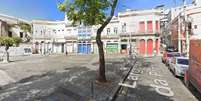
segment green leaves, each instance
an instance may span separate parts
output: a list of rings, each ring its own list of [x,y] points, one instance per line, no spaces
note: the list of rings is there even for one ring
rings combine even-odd
[[[18,25],[22,31],[23,30],[25,32],[31,32],[32,27],[31,29],[31,27],[32,26],[26,23],[19,23]]]
[[[14,38],[10,37],[0,37],[0,45],[10,46],[17,45],[22,41],[19,37],[12,37]]]
[[[74,0],[71,2],[70,2],[67,0],[66,0],[62,3],[59,3],[58,5],[58,9],[64,12],[66,12],[66,14],[69,20],[73,21],[73,24],[79,23],[83,23],[83,24],[91,26],[91,25],[95,25],[102,24],[106,18],[106,9],[107,11],[110,7],[110,2],[107,0]]]

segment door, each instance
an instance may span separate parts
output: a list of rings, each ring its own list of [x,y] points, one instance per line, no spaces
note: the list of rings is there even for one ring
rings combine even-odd
[[[122,44],[121,47],[121,53],[123,54],[127,54],[127,44]]]
[[[147,43],[148,56],[152,56],[153,52],[153,40],[151,39],[149,39]]]
[[[141,41],[140,39],[139,51],[141,55],[145,55],[145,40],[143,38]]]
[[[82,44],[78,44],[78,53],[86,54],[90,54],[91,52],[91,44],[86,43],[88,44],[84,43],[80,43]]]

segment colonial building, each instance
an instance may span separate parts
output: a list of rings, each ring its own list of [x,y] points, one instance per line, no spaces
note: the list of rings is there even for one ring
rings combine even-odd
[[[64,38],[66,34],[66,32],[65,25],[66,25],[64,21],[52,21],[38,20],[34,20],[32,21],[33,27],[33,44],[34,52],[37,53],[45,54],[48,53],[64,53],[66,50],[65,46],[66,40]]]
[[[155,54],[159,54],[160,38],[160,19],[162,15],[161,13],[161,9],[153,9],[149,10],[142,10],[138,11],[132,10],[128,10],[125,12],[120,12],[119,14],[119,18],[121,29],[120,35],[121,53],[125,51],[125,49],[127,53],[130,49],[134,52],[138,53],[143,56],[153,56],[155,51]]]
[[[143,56],[151,56],[159,54],[160,40],[160,19],[162,15],[161,13],[161,9],[152,9],[150,10],[127,10],[123,12],[118,13],[118,15],[113,17],[111,21],[102,32],[102,40],[104,44],[104,52],[107,54],[128,54],[130,50],[133,54],[134,52],[138,53]],[[98,54],[98,47],[96,43],[96,33],[99,26],[83,26],[85,25],[72,26],[70,22],[65,17],[65,21],[59,21],[61,22],[55,21],[33,21],[33,27],[34,31],[33,36],[34,45],[37,50],[46,50],[47,46],[52,46],[53,53],[62,53],[64,52],[82,54],[93,54],[91,53]],[[45,49],[41,49],[39,43],[49,43],[50,45],[45,46]],[[57,49],[53,49],[53,46],[58,47],[51,44],[60,44]]]
[[[170,29],[168,30],[167,30],[170,36],[171,45],[178,49],[179,52],[184,53],[189,53],[189,45],[190,37],[194,34],[200,34],[201,30],[201,25],[200,21],[201,21],[200,15],[201,17],[201,5],[198,0],[197,2],[196,0],[192,3],[194,4],[190,4],[177,7],[171,9],[167,16],[169,20],[168,19],[168,24],[166,28]]]

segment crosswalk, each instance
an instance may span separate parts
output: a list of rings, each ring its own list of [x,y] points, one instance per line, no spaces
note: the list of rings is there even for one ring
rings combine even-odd
[[[0,70],[0,86],[3,86],[8,84],[11,83],[15,82],[15,80],[8,75],[5,71]]]

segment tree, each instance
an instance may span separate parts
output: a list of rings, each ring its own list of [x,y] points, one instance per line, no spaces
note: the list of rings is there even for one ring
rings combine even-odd
[[[30,34],[32,30],[31,25],[30,25],[26,23],[21,22],[18,24],[16,25],[20,27],[20,28],[25,34],[26,41],[28,42],[32,39],[31,38],[28,34],[29,32]]]
[[[97,31],[96,36],[96,42],[98,46],[99,54],[99,74],[98,78],[97,78],[99,82],[107,82],[107,80],[105,74],[105,59],[103,47],[103,43],[101,40],[101,34],[105,27],[109,24],[112,19],[114,15],[115,10],[118,2],[118,0],[72,0],[66,0],[62,3],[60,3],[59,2],[58,7],[61,11],[65,12],[69,20],[73,22],[73,24],[80,23],[82,23],[87,26],[91,26],[95,25],[96,26],[100,26]]]
[[[8,37],[4,36],[5,37],[0,37],[0,45],[6,46],[5,47],[6,55],[6,59],[4,59],[4,61],[9,62],[10,61],[9,58],[9,52],[8,51],[10,46],[17,45],[21,42],[21,39],[17,37],[13,37],[12,39],[12,37]]]

